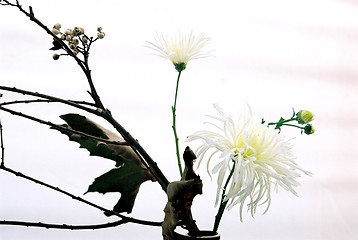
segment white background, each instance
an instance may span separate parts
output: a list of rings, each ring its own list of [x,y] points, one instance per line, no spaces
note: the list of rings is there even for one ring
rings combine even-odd
[[[84,27],[88,35],[95,35],[97,26],[102,26],[107,37],[93,45],[90,60],[94,81],[102,100],[116,118],[143,146],[157,163],[170,181],[177,180],[179,176],[175,160],[175,149],[171,127],[171,106],[173,102],[177,74],[171,63],[156,56],[145,46],[147,40],[152,41],[156,32],[167,34],[185,32],[204,33],[212,39],[207,49],[214,49],[213,57],[191,61],[182,75],[178,98],[177,117],[181,151],[186,147],[185,136],[203,128],[204,114],[213,113],[212,103],[219,103],[228,114],[239,115],[247,101],[255,112],[270,122],[291,115],[291,109],[309,109],[316,115],[314,123],[317,132],[311,136],[301,135],[293,129],[283,130],[288,138],[296,136],[293,141],[298,163],[305,169],[314,173],[313,177],[301,176],[297,197],[281,189],[272,196],[272,205],[267,214],[262,215],[263,208],[259,210],[254,219],[245,212],[243,223],[239,221],[238,207],[225,214],[219,230],[223,240],[234,239],[349,240],[358,238],[356,226],[358,219],[358,160],[357,140],[358,134],[358,99],[356,95],[358,90],[358,2],[350,0],[305,0],[167,1],[122,1],[46,1],[32,0],[23,2],[25,10],[31,4],[37,18],[49,27],[58,22],[65,28]],[[57,61],[52,61],[51,37],[14,8],[0,6],[0,84],[44,93],[67,99],[90,100],[85,77],[72,59],[64,57]],[[86,150],[78,148],[78,144],[68,141],[67,137],[42,125],[1,112],[5,149],[5,162],[7,166],[81,196],[96,177],[111,169],[115,165],[112,161],[90,156]],[[64,224],[98,224],[117,219],[104,217],[101,212],[58,193],[4,172],[0,172],[0,220],[16,220]],[[161,239],[161,228],[128,224],[114,228],[92,231],[51,230],[0,225],[0,239]],[[156,221],[162,221],[166,198],[158,183],[147,182],[142,185],[131,217]],[[214,207],[215,181],[210,181],[204,167],[198,170],[204,181],[204,194],[194,200],[193,214],[200,228],[211,229],[216,211]],[[58,116],[76,110],[56,104],[34,104],[13,108],[56,123],[63,123]],[[120,194],[106,194],[88,193],[84,198],[109,208],[114,206]],[[2,90],[4,101],[22,97]],[[108,124],[92,116],[92,119],[110,128]]]

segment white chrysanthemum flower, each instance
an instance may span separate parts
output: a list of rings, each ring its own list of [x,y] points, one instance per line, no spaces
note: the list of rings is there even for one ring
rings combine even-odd
[[[300,172],[310,175],[310,173],[300,168],[294,160],[291,143],[284,138],[278,131],[267,127],[267,124],[262,124],[261,119],[252,115],[250,108],[246,115],[241,117],[238,122],[234,122],[231,116],[225,115],[220,107],[214,105],[220,116],[209,116],[220,124],[210,123],[219,131],[199,131],[188,137],[188,141],[201,139],[204,143],[196,150],[199,166],[205,155],[209,154],[207,165],[207,169],[210,176],[210,162],[214,161],[213,156],[219,154],[218,161],[211,172],[214,174],[218,173],[217,183],[218,187],[216,201],[217,205],[224,190],[225,192],[223,201],[228,201],[228,209],[231,209],[234,205],[240,204],[240,219],[242,222],[242,213],[245,201],[249,200],[247,206],[252,216],[254,216],[257,206],[263,204],[267,204],[265,214],[269,208],[271,201],[271,192],[272,186],[280,186],[296,195],[294,187],[300,184],[295,180],[300,176]],[[224,187],[231,171],[232,175],[225,190]]]
[[[207,53],[203,53],[202,50],[206,44],[211,40],[203,34],[196,36],[192,33],[188,36],[181,33],[171,39],[166,36],[157,34],[154,43],[147,41],[151,46],[147,46],[157,51],[159,56],[170,60],[175,66],[178,71],[184,70],[187,64],[191,60],[211,56]]]

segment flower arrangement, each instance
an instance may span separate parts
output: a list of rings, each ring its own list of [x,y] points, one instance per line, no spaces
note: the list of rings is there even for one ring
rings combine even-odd
[[[186,142],[199,141],[201,145],[193,151],[187,146],[181,159],[176,115],[180,76],[191,60],[210,57],[212,52],[205,50],[211,39],[204,34],[196,35],[192,32],[188,35],[181,33],[172,38],[157,33],[153,41],[147,41],[147,46],[156,52],[159,56],[172,62],[178,73],[172,110],[172,127],[176,152],[176,161],[181,179],[170,183],[157,164],[139,143],[115,118],[99,97],[88,65],[90,48],[94,42],[105,37],[102,27],[97,27],[97,37],[88,37],[82,27],[69,28],[63,32],[59,23],[49,28],[36,18],[31,6],[27,12],[18,1],[14,2],[2,0],[0,4],[17,8],[50,35],[53,39],[51,50],[55,52],[52,57],[55,61],[65,56],[73,58],[84,73],[88,82],[93,102],[66,100],[56,97],[11,87],[0,86],[1,90],[37,98],[23,101],[0,102],[0,111],[47,125],[68,136],[70,141],[78,142],[82,148],[87,149],[91,154],[115,161],[115,168],[96,178],[88,188],[88,192],[106,193],[111,192],[121,192],[121,197],[111,211],[70,193],[7,167],[4,160],[4,145],[1,122],[0,127],[2,154],[0,169],[66,195],[98,209],[108,216],[118,216],[119,221],[99,226],[90,226],[84,227],[38,223],[0,221],[2,225],[34,226],[48,228],[91,229],[122,225],[131,222],[153,226],[162,226],[163,239],[169,240],[206,238],[219,239],[218,232],[221,220],[226,211],[238,206],[240,214],[239,218],[243,222],[243,211],[246,207],[253,217],[259,205],[265,205],[264,214],[270,207],[272,189],[280,187],[296,195],[295,187],[299,185],[298,180],[302,173],[311,176],[310,172],[305,170],[296,163],[293,153],[293,144],[281,133],[283,127],[292,127],[300,129],[301,134],[311,135],[316,131],[311,123],[315,116],[308,110],[293,111],[293,115],[287,119],[281,117],[278,122],[267,122],[261,117],[253,113],[249,105],[237,119],[228,114],[217,104],[213,104],[216,114],[208,116],[211,121],[206,122],[208,129],[195,132],[187,137]],[[213,221],[214,225],[212,231],[204,231],[198,228],[191,211],[191,207],[196,194],[202,194],[203,181],[194,171],[194,163],[199,167],[205,164],[210,177],[216,176],[217,189],[216,200],[217,213]],[[163,222],[155,222],[133,218],[120,214],[124,212],[131,213],[141,184],[146,181],[157,181],[167,196],[168,201],[164,209],[165,215]],[[14,104],[34,102],[57,102],[91,114],[105,120],[113,126],[117,133],[108,130],[84,116],[74,113],[70,113],[60,116],[67,124],[57,124],[19,112],[8,107]],[[177,228],[184,228],[188,232],[187,236],[178,233]]]

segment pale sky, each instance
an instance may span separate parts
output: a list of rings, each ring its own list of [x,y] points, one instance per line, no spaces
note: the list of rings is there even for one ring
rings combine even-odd
[[[311,110],[315,115],[315,134],[310,137],[291,130],[284,132],[293,141],[297,164],[314,174],[310,177],[303,175],[299,180],[302,185],[296,188],[299,198],[282,189],[272,195],[272,204],[268,212],[263,216],[264,207],[258,209],[255,219],[246,213],[240,223],[238,207],[225,213],[219,231],[223,239],[349,240],[358,238],[357,222],[358,150],[356,142],[358,135],[358,97],[358,2],[347,0],[306,0],[172,1],[83,1],[54,0],[48,1],[30,0],[21,2],[25,8],[31,5],[37,18],[49,27],[59,22],[63,28],[83,27],[88,35],[95,35],[98,26],[102,26],[107,37],[93,45],[90,60],[94,82],[103,101],[117,119],[142,145],[157,163],[170,181],[178,180],[179,176],[175,160],[175,148],[171,126],[171,106],[173,102],[177,73],[170,62],[154,55],[152,50],[145,47],[147,41],[153,41],[156,31],[165,34],[184,32],[204,33],[212,39],[207,50],[213,50],[212,57],[190,61],[182,76],[179,91],[177,111],[178,130],[181,151],[190,143],[184,142],[186,136],[204,127],[205,115],[214,113],[212,103],[219,103],[227,113],[237,116],[242,112],[242,108],[247,102],[256,114],[273,121],[292,114],[292,108]],[[119,194],[83,194],[95,178],[115,167],[112,161],[89,156],[88,152],[59,133],[41,125],[0,112],[4,133],[6,166],[45,181],[110,209],[118,200]],[[14,8],[0,6],[0,85],[36,91],[66,99],[89,100],[86,78],[72,59],[62,58],[57,61],[52,60],[51,37]],[[0,171],[0,220],[12,220],[76,225],[105,223],[117,219],[106,217],[99,211],[60,194],[4,172]],[[0,239],[161,239],[161,228],[127,224],[114,228],[90,231],[51,230],[0,225]],[[147,182],[142,185],[131,217],[157,221],[163,220],[166,198],[158,183]],[[205,167],[197,169],[204,182],[204,194],[195,198],[193,205],[193,215],[201,229],[211,229],[217,209],[214,208],[216,182],[209,179]],[[56,123],[63,123],[58,116],[77,110],[59,105],[37,104],[13,108]],[[4,101],[23,97],[2,90]],[[108,123],[87,114],[87,116],[109,128]]]

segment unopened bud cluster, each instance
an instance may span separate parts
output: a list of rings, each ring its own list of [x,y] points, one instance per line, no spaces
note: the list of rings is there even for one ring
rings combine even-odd
[[[303,132],[308,135],[313,134],[315,131],[314,127],[310,123],[314,118],[314,114],[311,112],[307,110],[301,110],[296,114],[297,120],[297,122],[300,124],[306,124],[303,128]]]
[[[102,32],[102,27],[98,27],[97,30],[97,38],[93,40],[93,38],[90,38],[85,35],[85,31],[84,28],[80,27],[75,27],[72,29],[68,29],[63,32],[61,32],[61,24],[58,23],[54,25],[52,29],[52,33],[56,35],[60,35],[60,39],[66,42],[68,46],[76,56],[81,50],[87,49],[85,48],[92,42],[98,39],[103,39],[106,33]],[[59,54],[54,54],[53,57],[54,60],[58,60],[60,56]],[[80,47],[80,42],[82,45],[82,47]]]
[[[97,38],[99,39],[103,39],[105,37],[105,33],[103,32],[102,31],[102,27],[98,27],[97,30]]]
[[[281,130],[282,125],[283,126],[288,126],[295,127],[301,129],[301,132],[306,134],[308,135],[312,134],[316,131],[310,122],[314,120],[314,114],[311,112],[307,110],[301,110],[295,114],[295,110],[291,118],[287,119],[285,119],[281,117],[279,121],[277,122],[268,123],[268,127],[270,125],[274,125],[276,129]],[[297,121],[298,125],[292,123],[292,122]],[[265,123],[264,119],[262,119],[262,123]],[[305,123],[305,126],[301,126],[299,125],[304,125]]]

